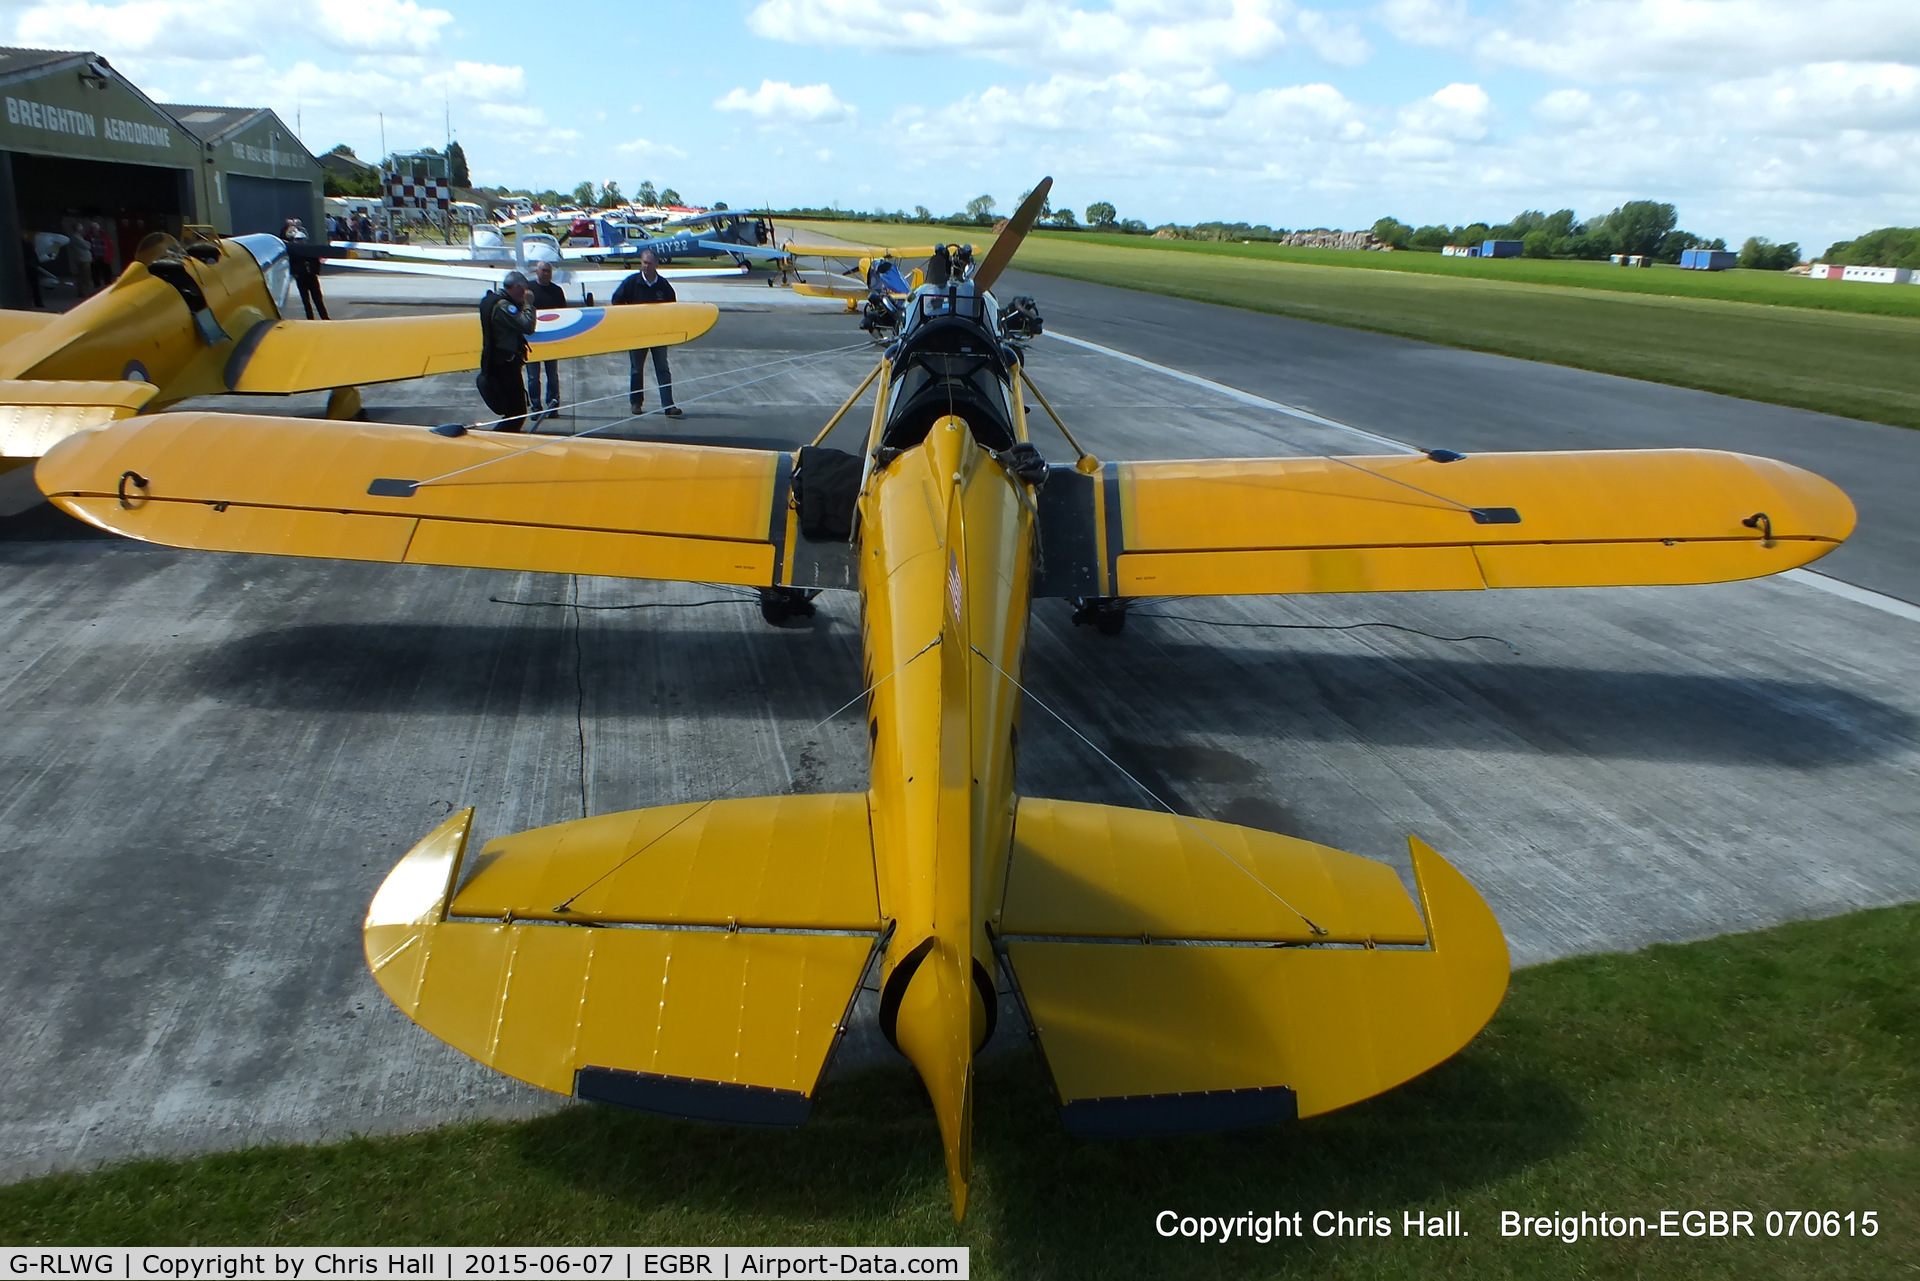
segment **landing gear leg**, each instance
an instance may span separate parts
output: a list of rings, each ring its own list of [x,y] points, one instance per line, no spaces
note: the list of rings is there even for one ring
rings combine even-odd
[[[1073,599],[1074,612],[1071,619],[1075,626],[1092,625],[1103,635],[1112,636],[1119,635],[1124,629],[1127,611],[1132,602],[1129,598],[1113,597],[1080,597]]]
[[[760,609],[764,620],[773,626],[782,627],[792,625],[792,620],[812,618],[817,611],[813,601],[818,591],[786,587],[763,587],[758,589]]]

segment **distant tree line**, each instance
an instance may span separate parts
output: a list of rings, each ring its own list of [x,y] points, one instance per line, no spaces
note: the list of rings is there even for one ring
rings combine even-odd
[[[1869,232],[1852,240],[1835,242],[1822,257],[1822,261],[1844,265],[1920,268],[1920,227],[1888,227]]]
[[[1538,210],[1525,210],[1502,224],[1475,223],[1457,227],[1435,224],[1416,228],[1390,217],[1379,219],[1372,228],[1377,238],[1397,249],[1436,252],[1450,244],[1474,245],[1488,239],[1521,241],[1525,257],[1544,258],[1604,259],[1614,254],[1639,255],[1661,262],[1677,262],[1685,250],[1697,248],[1725,249],[1724,240],[1709,240],[1677,227],[1677,212],[1672,204],[1647,200],[1628,201],[1610,212],[1581,221],[1571,208],[1548,214]]]

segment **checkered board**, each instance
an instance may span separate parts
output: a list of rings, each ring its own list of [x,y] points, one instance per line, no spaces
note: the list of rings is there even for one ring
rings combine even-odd
[[[444,211],[449,208],[452,197],[450,184],[445,179],[384,173],[385,202],[388,208],[413,208],[422,209],[435,208]]]

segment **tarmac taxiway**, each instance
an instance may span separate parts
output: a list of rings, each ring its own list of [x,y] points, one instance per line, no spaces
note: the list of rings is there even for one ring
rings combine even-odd
[[[712,797],[864,788],[866,744],[856,715],[819,723],[860,689],[857,601],[828,594],[811,628],[769,628],[749,599],[695,585],[217,555],[158,548],[94,534],[22,493],[17,475],[0,499],[0,743],[0,913],[12,960],[0,974],[0,1180],[125,1157],[409,1129],[562,1105],[480,1067],[415,1027],[383,998],[365,969],[358,930],[369,897],[398,857],[452,808],[477,805],[479,839],[582,814]],[[1501,918],[1517,965],[1753,928],[1920,897],[1920,522],[1904,497],[1920,485],[1920,433],[1015,272],[1002,291],[1034,293],[1055,332],[1033,346],[1032,372],[1087,445],[1103,459],[1372,451],[1360,435],[1469,449],[1701,444],[1779,456],[1827,474],[1852,492],[1863,516],[1853,542],[1806,575],[1708,587],[1191,600],[1143,605],[1119,638],[1072,627],[1064,601],[1036,603],[1026,680],[1036,695],[1178,809],[1322,841],[1406,868],[1405,835],[1418,832],[1471,877]],[[808,438],[870,368],[871,352],[846,313],[755,284],[708,285],[725,309],[714,332],[672,354],[685,419],[626,418],[624,357],[569,362],[561,428],[785,448]],[[1150,803],[1046,713],[1027,707],[1019,783],[1023,793],[1135,805]],[[471,421],[483,413],[468,374],[367,389],[369,416],[391,422]],[[439,295],[440,285],[335,283],[328,292],[348,314],[393,314]],[[862,1025],[832,1070],[902,1062]],[[317,414],[319,397],[222,401],[222,407]]]

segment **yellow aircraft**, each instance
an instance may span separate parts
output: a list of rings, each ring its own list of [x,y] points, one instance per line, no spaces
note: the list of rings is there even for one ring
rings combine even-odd
[[[164,235],[152,236],[114,284],[62,314],[0,310],[0,471],[25,464],[72,432],[157,409],[184,398],[215,393],[293,393],[331,389],[329,416],[352,417],[360,411],[359,386],[479,367],[480,343],[478,312],[317,322],[283,318],[290,281],[286,244],[270,234],[223,238],[193,233],[184,245]],[[529,342],[536,359],[547,360],[685,342],[712,328],[718,309],[708,304],[668,304],[646,307],[564,309],[543,313]]]
[[[790,240],[779,246],[784,254],[782,273],[799,270],[796,259],[817,259],[839,263],[857,263],[857,267],[838,269],[836,273],[849,282],[815,283],[802,278],[791,281],[788,287],[802,296],[843,300],[852,313],[879,288],[901,300],[925,282],[926,274],[920,267],[903,276],[894,265],[929,258],[949,246],[933,245],[885,246],[847,243],[829,244]],[[878,276],[875,272],[876,264],[881,264]]]
[[[437,435],[419,428],[177,413],[115,423],[66,439],[38,464],[37,482],[63,508],[110,531],[180,547],[741,584],[779,593],[839,586],[860,592],[872,780],[863,793],[720,799],[598,816],[492,839],[472,858],[473,809],[452,816],[405,854],[373,899],[363,928],[366,959],[388,996],[422,1027],[494,1069],[560,1094],[668,1115],[765,1126],[802,1122],[869,966],[878,966],[880,1028],[924,1079],[939,1124],[954,1215],[968,1206],[974,1054],[994,1030],[998,976],[1009,979],[1032,1024],[1068,1130],[1081,1135],[1167,1134],[1278,1121],[1337,1109],[1401,1084],[1459,1051],[1493,1015],[1505,992],[1510,960],[1499,924],[1474,887],[1432,848],[1409,837],[1416,900],[1387,865],[1287,836],[1172,813],[1018,796],[1014,788],[1031,599],[1694,583],[1758,577],[1812,561],[1840,544],[1855,523],[1849,499],[1820,476],[1768,459],[1701,450],[1254,459],[1045,465],[1029,439],[1024,357],[1002,334],[990,291],[1046,195],[1044,182],[973,276],[915,291],[903,334],[827,429],[875,382],[880,389],[860,454],[809,446],[794,454],[678,444]]]

